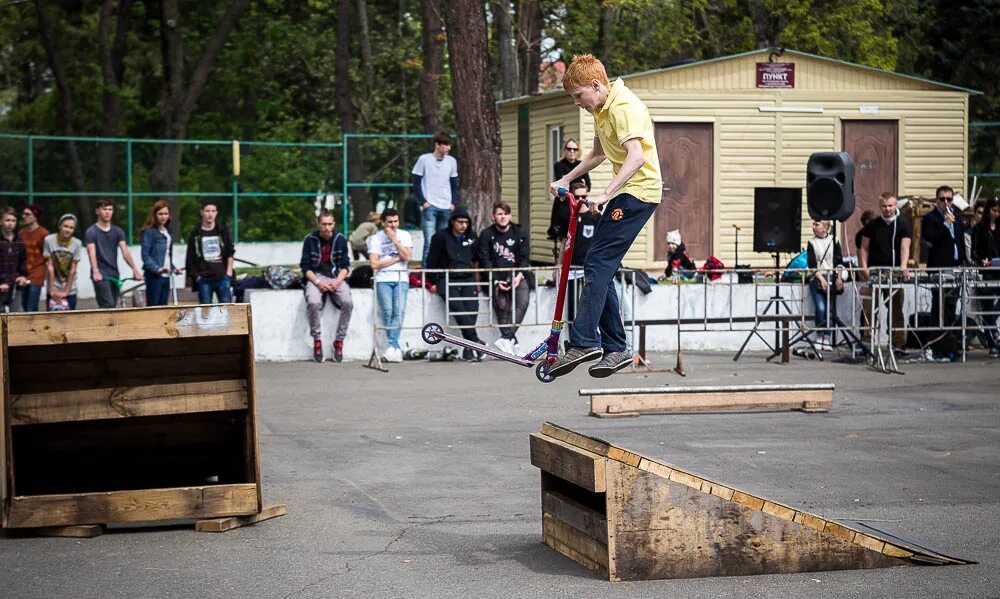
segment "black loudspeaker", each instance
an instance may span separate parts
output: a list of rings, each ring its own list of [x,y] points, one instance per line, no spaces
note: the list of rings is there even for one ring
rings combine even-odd
[[[754,197],[754,252],[771,253],[798,253],[801,248],[801,222],[802,192],[801,188],[755,188]]]
[[[853,214],[855,207],[854,182],[855,166],[852,157],[847,152],[818,152],[811,155],[807,164],[807,207],[810,217],[816,220],[832,220],[840,222],[846,220]]]

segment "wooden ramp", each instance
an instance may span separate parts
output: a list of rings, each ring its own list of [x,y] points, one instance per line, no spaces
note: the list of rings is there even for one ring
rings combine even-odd
[[[630,388],[582,389],[578,392],[582,396],[590,396],[590,415],[602,418],[609,418],[681,412],[772,410],[797,410],[807,412],[827,412],[832,406],[834,384],[795,384],[786,385],[695,386]]]
[[[930,564],[962,564],[974,562],[950,557],[858,523],[831,520],[745,492],[547,422],[538,434],[530,435],[531,463],[542,470],[543,542],[564,555],[613,581],[784,573]]]

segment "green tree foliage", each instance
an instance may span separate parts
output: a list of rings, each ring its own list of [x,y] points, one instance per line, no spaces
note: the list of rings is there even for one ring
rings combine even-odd
[[[959,3],[931,0],[542,0],[542,59],[568,59],[578,53],[602,54],[612,75],[637,72],[687,60],[697,60],[778,45],[877,67],[920,75],[986,92],[971,99],[972,120],[1000,121],[1000,49],[995,31],[1000,25],[1000,0],[973,0]],[[188,126],[188,138],[293,141],[338,141],[341,137],[336,101],[337,0],[254,0],[228,39]],[[349,85],[359,132],[422,133],[419,84],[422,75],[421,14],[427,0],[352,0]],[[341,193],[343,159],[338,149],[242,146],[239,185],[241,193],[284,192],[309,193],[311,197],[243,198],[239,210],[241,239],[297,239],[311,228],[316,198]],[[36,2],[0,3],[0,131],[61,135],[55,81],[39,35]],[[72,128],[78,135],[98,135],[101,129],[103,81],[97,42],[101,0],[49,0],[45,3],[73,98]],[[163,73],[158,0],[131,1],[123,85],[111,91],[122,98],[121,137],[160,138]],[[369,181],[406,182],[415,157],[430,148],[422,139],[353,139],[350,151],[361,155]],[[180,187],[185,192],[231,193],[233,183],[231,147],[192,144],[184,149]],[[36,141],[34,163],[36,191],[67,191],[75,189],[65,143]],[[185,54],[190,62],[198,57],[227,3],[181,0]],[[0,192],[27,189],[25,142],[0,139]],[[87,191],[126,191],[125,147],[118,148],[111,189],[97,190],[97,144],[81,143],[78,147]],[[998,172],[999,128],[972,131],[972,169]],[[156,148],[148,144],[134,145],[133,191],[148,192]],[[456,131],[447,56],[438,100],[445,130]],[[197,223],[200,198],[182,198],[176,218],[184,231]],[[63,212],[81,209],[74,197],[45,198],[48,226]],[[514,39],[524,35],[518,18],[527,1],[488,1],[489,11],[509,7]],[[402,203],[404,188],[370,188],[374,201]],[[136,198],[132,225],[137,230],[153,198]],[[491,53],[499,54],[492,12],[488,12]],[[233,219],[227,196],[219,201],[224,217]],[[500,89],[498,58],[491,65],[496,90]],[[457,141],[455,155],[478,151]],[[117,197],[120,221],[124,225],[125,198]],[[363,5],[367,27],[362,29],[359,14]]]

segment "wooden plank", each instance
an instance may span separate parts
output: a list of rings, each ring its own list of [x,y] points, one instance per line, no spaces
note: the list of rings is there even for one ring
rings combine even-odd
[[[574,553],[583,557],[591,563],[599,565],[602,570],[607,570],[608,564],[608,554],[607,545],[566,524],[549,514],[543,514],[543,541],[546,537],[557,540],[561,545],[572,549]],[[584,565],[589,567],[587,563],[580,562]],[[566,556],[575,559],[572,555]]]
[[[242,516],[223,518],[198,520],[195,526],[195,530],[199,532],[225,532],[237,528],[254,524],[266,520],[282,516],[286,514],[286,507],[283,503],[264,507],[260,513],[247,516]]]
[[[58,392],[27,394],[11,394],[10,399],[11,424],[16,425],[61,422],[220,411],[245,409],[248,405],[247,384],[246,379],[205,382],[79,390],[71,392]]]
[[[34,534],[45,537],[89,538],[93,538],[104,534],[106,528],[102,525],[76,525],[74,526],[48,527],[39,528],[34,530]]]
[[[10,359],[18,368],[38,363],[51,367],[65,363],[79,361],[162,358],[181,357],[189,358],[225,354],[244,354],[247,346],[247,335],[225,335],[221,336],[159,339],[121,340],[89,343],[68,343],[61,346],[58,352],[54,352],[51,347],[43,345],[35,346],[24,346],[13,348],[10,354]]]
[[[245,363],[247,386],[247,415],[245,425],[245,453],[244,466],[245,480],[257,483],[257,507],[258,511],[262,510],[263,504],[261,482],[259,450],[259,439],[257,426],[255,357],[253,345],[252,314],[251,306],[247,303],[246,310],[247,332],[245,351]]]
[[[250,515],[258,512],[257,499],[257,484],[232,484],[206,486],[78,494],[23,496],[13,498],[10,511],[9,528],[30,528],[92,524],[124,523]]]
[[[554,491],[542,491],[542,505],[543,513],[551,515],[566,524],[593,538],[606,544],[608,531],[607,520],[604,515],[592,510],[564,495]]]
[[[609,555],[613,556],[610,578],[614,580],[638,580],[795,572],[905,565],[902,561],[788,519],[778,517],[685,485],[669,482],[650,472],[630,467],[618,462],[608,462],[608,495]]]
[[[165,307],[117,310],[74,311],[18,314],[8,315],[7,343],[9,347],[147,339],[165,339],[227,335],[246,335],[248,331],[248,314],[246,305],[229,304],[183,307],[169,306]]]
[[[631,413],[645,414],[658,413],[738,410],[788,409],[817,411],[832,408],[832,390],[797,390],[793,391],[760,391],[685,393],[677,393],[670,391],[656,393],[608,395],[591,395],[590,414]]]
[[[5,528],[8,524],[10,503],[13,487],[13,454],[11,444],[11,436],[9,412],[9,393],[10,389],[8,371],[8,353],[6,339],[6,327],[7,317],[5,313],[0,320],[0,524]]]
[[[607,456],[610,446],[609,444],[601,440],[578,433],[550,422],[544,422],[541,428],[540,434],[547,436],[602,456]]]
[[[590,491],[599,493],[605,491],[605,458],[556,439],[536,434],[530,434],[530,454],[531,464],[542,470]]]

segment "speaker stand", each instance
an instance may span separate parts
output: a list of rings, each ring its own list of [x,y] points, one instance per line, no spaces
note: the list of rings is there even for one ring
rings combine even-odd
[[[788,361],[788,351],[791,346],[787,341],[788,337],[788,323],[775,320],[775,337],[773,346],[762,334],[759,329],[762,322],[758,319],[733,358],[734,362],[739,360],[750,340],[756,335],[773,353],[770,359],[779,354],[783,354],[783,362]],[[780,253],[776,252],[772,256],[775,262],[775,284],[774,295],[769,298],[761,316],[766,316],[772,314],[779,316],[783,307],[788,316],[795,315],[780,291]],[[803,330],[801,324],[795,323],[801,334]],[[786,338],[786,343],[782,343],[782,336]],[[755,296],[755,305],[757,300]]]

